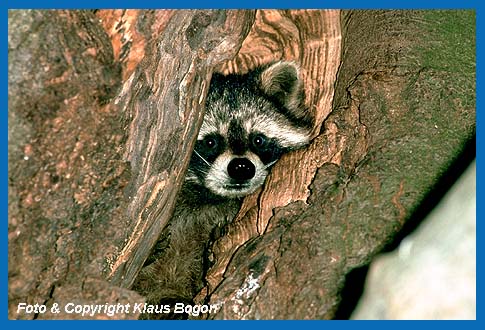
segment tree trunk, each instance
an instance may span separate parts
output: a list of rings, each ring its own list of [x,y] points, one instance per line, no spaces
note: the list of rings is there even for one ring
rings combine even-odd
[[[9,206],[11,210],[9,228],[9,317],[14,318],[80,318],[75,314],[17,314],[18,303],[40,304],[64,306],[73,301],[77,304],[134,303],[142,301],[140,295],[122,288],[129,288],[170,216],[203,114],[202,107],[213,67],[235,55],[252,23],[254,11],[97,12],[75,11],[11,11],[9,16],[11,29],[10,64],[11,127],[8,132],[18,135],[9,146],[11,165]],[[98,19],[117,23],[112,45]],[[133,43],[127,38],[131,33],[137,48],[129,49]],[[138,30],[123,30],[136,22]],[[137,318],[137,314],[123,314],[122,317]],[[138,57],[129,56],[135,51]]]
[[[352,268],[365,264],[413,217],[414,211],[475,133],[475,28],[473,11],[383,11],[293,10],[144,11],[133,10],[65,11],[35,11],[13,10],[9,12],[9,318],[136,318],[140,315],[132,309],[109,315],[105,312],[83,315],[63,309],[67,304],[132,304],[144,299],[129,289],[171,213],[203,115],[203,106],[212,71],[242,72],[273,60],[284,59],[299,62],[305,85],[307,108],[316,116],[315,137],[309,148],[286,155],[274,167],[263,189],[246,198],[238,215],[211,247],[213,264],[207,274],[207,286],[198,294],[197,301],[218,306],[218,312],[200,318],[325,319],[334,317],[345,276]],[[47,305],[47,313],[18,311],[19,303]],[[60,314],[49,311],[56,304],[62,308]]]

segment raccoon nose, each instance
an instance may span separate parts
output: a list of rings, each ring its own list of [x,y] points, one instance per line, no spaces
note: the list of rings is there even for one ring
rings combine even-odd
[[[246,158],[234,158],[228,163],[227,169],[229,176],[233,179],[241,181],[248,180],[254,177],[255,173],[255,166],[251,161]]]

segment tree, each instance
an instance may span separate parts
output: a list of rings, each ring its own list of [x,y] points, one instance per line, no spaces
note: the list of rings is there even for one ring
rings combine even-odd
[[[276,164],[263,190],[247,197],[236,219],[212,246],[214,264],[207,274],[207,286],[196,299],[221,306],[219,313],[203,316],[211,318],[333,318],[345,276],[352,268],[366,263],[402,228],[424,197],[475,132],[475,68],[474,13],[470,11],[338,11],[334,10],[178,11],[101,10],[97,11],[9,11],[9,318],[80,318],[79,313],[17,313],[18,304],[93,304],[142,302],[143,298],[128,289],[170,216],[203,114],[203,106],[212,71],[240,72],[279,58],[299,62],[305,83],[307,106],[318,118],[311,147],[285,156]],[[120,313],[115,318],[137,318],[137,313]],[[90,317],[108,318],[105,312]]]

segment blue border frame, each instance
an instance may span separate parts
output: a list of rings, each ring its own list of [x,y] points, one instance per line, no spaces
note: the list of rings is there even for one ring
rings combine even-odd
[[[184,0],[170,3],[144,0],[138,1],[123,0],[117,1],[75,0],[76,1],[54,0],[45,0],[37,2],[32,0],[4,0],[6,7],[11,8],[24,9],[35,8],[39,9],[44,8],[94,8],[98,9],[115,8],[144,8],[187,9],[210,8],[304,8],[316,8],[337,9],[358,8],[362,9],[373,8],[399,8],[403,9],[418,8],[477,8],[479,4],[478,0],[451,1],[447,0],[404,1],[400,0],[391,1],[381,0],[360,1],[352,0],[343,1],[329,0],[301,0],[297,1],[293,0],[263,0],[235,1],[231,3],[221,0],[207,0],[203,1],[189,0]]]
[[[218,0],[190,1],[185,0],[168,3],[144,0],[130,1],[95,1],[91,0],[81,1],[77,0],[73,1],[47,0],[37,2],[30,0],[2,0],[0,4],[2,18],[0,25],[5,44],[8,31],[8,9],[22,9],[35,8],[39,9],[58,8],[171,8],[177,9],[190,8],[343,8],[399,8],[403,9],[418,8],[445,8],[476,9],[477,27],[477,96],[480,95],[481,87],[481,42],[480,33],[484,30],[483,16],[480,1],[440,1],[436,0],[420,1],[389,1],[379,0],[365,1],[307,0],[292,1],[260,0],[242,1],[230,3]],[[480,279],[482,255],[479,248],[482,244],[480,239],[481,229],[480,221],[484,203],[481,172],[482,162],[481,125],[483,121],[481,111],[476,111],[477,127],[477,298],[477,321],[419,321],[411,323],[399,321],[290,321],[273,321],[269,324],[259,322],[243,323],[235,321],[211,322],[198,323],[196,326],[215,328],[238,327],[261,327],[265,326],[278,327],[314,327],[322,328],[349,327],[396,328],[411,327],[463,327],[476,328],[481,324],[481,302],[479,293],[483,291]],[[8,65],[8,45],[2,55],[2,103],[4,111],[1,112],[0,129],[2,133],[1,149],[1,177],[4,184],[0,186],[0,191],[4,207],[1,208],[2,218],[7,224],[8,214],[8,169],[7,165],[8,145],[8,119],[7,115],[8,103]],[[1,321],[6,322],[5,326],[30,326],[34,324],[21,321],[7,321],[8,300],[7,281],[7,262],[5,257],[2,269],[1,278],[1,293],[4,298],[0,302],[1,309],[5,314]],[[80,321],[67,324],[62,321],[44,321],[35,325],[36,327],[53,326],[78,326]],[[1,238],[3,256],[7,255],[7,235],[5,231]],[[192,327],[195,325],[180,321],[175,327]],[[117,322],[116,327],[133,327],[131,323]],[[103,326],[112,325],[112,323],[99,324],[97,320],[88,325]],[[478,110],[481,105],[481,99],[477,97],[476,104]],[[173,326],[173,324],[161,323],[157,326]]]
[[[8,40],[5,40],[8,33],[8,14],[7,10],[1,10],[1,15],[0,32],[4,39],[4,44],[7,51],[2,52],[1,64],[1,83],[2,87],[1,108],[6,109],[0,113],[0,125],[1,139],[0,144],[1,150],[0,155],[1,159],[0,163],[1,169],[0,168],[1,181],[5,183],[0,185],[0,193],[2,204],[5,207],[0,208],[1,218],[4,222],[6,230],[1,236],[0,240],[2,248],[2,263],[0,267],[2,271],[0,275],[0,293],[3,299],[0,299],[0,309],[5,311],[5,317],[8,318],[8,231],[8,86]]]
[[[483,186],[483,177],[481,173],[483,165],[482,161],[484,145],[481,143],[482,137],[481,131],[484,120],[483,114],[479,110],[482,104],[481,99],[481,79],[483,68],[481,61],[484,57],[480,54],[483,49],[481,42],[480,33],[484,31],[484,22],[483,9],[477,8],[476,13],[476,97],[476,143],[476,165],[477,169],[476,182],[476,195],[477,199],[476,218],[476,312],[478,323],[484,318],[480,317],[482,309],[480,302],[480,297],[479,293],[483,293],[483,282],[479,281],[483,273],[481,269],[483,265],[483,255],[479,247],[483,245],[481,238],[482,236],[482,226],[479,220],[483,218],[481,215],[485,213],[483,208],[485,200],[482,188]]]

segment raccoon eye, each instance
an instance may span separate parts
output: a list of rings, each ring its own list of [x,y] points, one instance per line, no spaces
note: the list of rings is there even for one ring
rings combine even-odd
[[[259,134],[257,135],[255,135],[252,139],[252,143],[254,146],[259,148],[265,145],[266,141],[266,139],[263,135]]]
[[[212,149],[216,147],[217,145],[217,140],[213,137],[208,137],[204,139],[204,143],[207,148]]]

